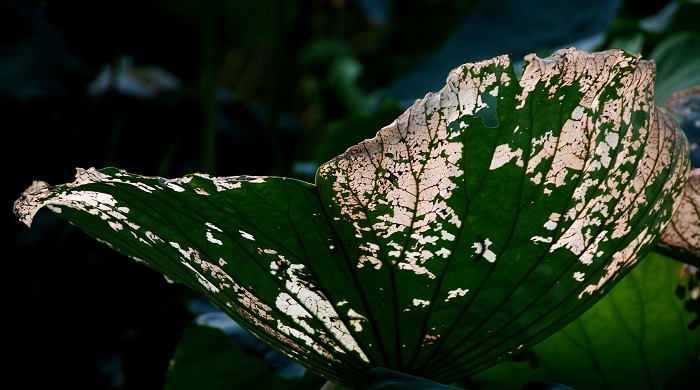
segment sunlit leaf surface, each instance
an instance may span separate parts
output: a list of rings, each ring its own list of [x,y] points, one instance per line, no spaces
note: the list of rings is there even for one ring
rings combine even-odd
[[[362,388],[372,367],[383,367],[444,383],[481,370],[557,331],[598,300],[653,247],[677,204],[689,171],[687,143],[672,117],[653,106],[654,64],[618,50],[591,54],[570,47],[542,60],[531,54],[519,81],[507,55],[464,65],[451,72],[442,91],[427,95],[375,136],[318,168],[316,185],[278,177],[212,177],[199,173],[172,180],[135,175],[114,168],[79,170],[76,182],[55,187],[36,181],[15,205],[15,212],[27,225],[42,205],[121,252],[202,293],[252,333],[324,377],[348,387]]]

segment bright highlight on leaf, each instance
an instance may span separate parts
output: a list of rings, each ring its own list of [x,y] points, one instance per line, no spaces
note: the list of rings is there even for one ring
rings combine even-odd
[[[445,383],[491,366],[517,349],[529,347],[555,332],[596,302],[653,247],[677,206],[689,171],[687,142],[673,118],[653,105],[654,66],[623,51],[588,53],[570,47],[542,60],[530,54],[519,80],[507,55],[453,69],[443,90],[427,95],[377,134],[319,168],[315,185],[278,177],[212,177],[199,173],[172,180],[135,175],[114,168],[79,170],[75,182],[54,187],[36,181],[15,204],[15,212],[27,226],[42,205],[121,252],[198,291],[259,338],[333,382],[362,389],[372,367],[383,367]]]

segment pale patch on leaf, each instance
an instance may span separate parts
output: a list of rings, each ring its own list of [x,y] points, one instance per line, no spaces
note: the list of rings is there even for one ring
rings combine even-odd
[[[696,168],[691,171],[689,180],[684,189],[683,193],[678,209],[667,226],[658,244],[659,246],[681,258],[700,266],[700,168]]]
[[[496,261],[496,254],[489,247],[494,243],[488,238],[484,239],[473,243],[474,244],[470,247],[474,249],[477,256],[485,258],[488,261],[492,263]]]
[[[512,150],[510,146],[506,144],[497,146],[489,169],[492,170],[500,168],[513,159],[517,159],[516,160],[515,164],[521,168],[524,164],[522,159],[523,151],[522,149],[518,149]]]
[[[220,240],[214,237],[212,232],[207,230],[206,235],[208,241],[218,245],[223,245],[223,242]]]
[[[414,306],[423,307],[430,305],[430,301],[419,299],[413,299],[413,304]]]
[[[362,323],[367,321],[367,318],[354,311],[353,309],[349,309],[347,313],[350,325],[354,327],[355,331],[355,332],[359,332],[363,331]]]
[[[459,296],[465,296],[469,291],[469,289],[463,289],[459,288],[454,290],[448,291],[448,295],[446,299],[445,298],[445,302],[448,302],[450,300]]]
[[[185,190],[184,188],[172,182],[169,182],[165,185],[169,188],[177,192],[184,192]]]
[[[278,260],[270,262],[270,272],[284,282],[286,291],[279,294],[276,301],[276,306],[296,323],[306,330],[308,334],[314,334],[318,332],[321,338],[338,353],[345,353],[345,349],[356,352],[362,360],[369,361],[367,357],[340,317],[331,303],[310,279],[308,274],[304,272],[305,267],[300,264],[292,264],[282,256],[278,256]],[[348,310],[353,313],[350,317],[350,324],[358,331],[362,331],[361,322],[367,319],[351,309]],[[310,326],[307,319],[315,318],[323,324],[323,329],[315,329]],[[324,349],[314,341],[303,338],[308,345],[313,346],[315,350],[320,351]],[[288,336],[297,337],[295,332],[291,332]],[[332,338],[326,334],[326,329],[331,333]]]
[[[244,238],[252,241],[256,241],[255,240],[254,236],[249,233],[245,232],[246,231],[239,230],[240,235]]]
[[[212,223],[210,222],[206,222],[205,224],[206,226],[219,232],[224,232],[221,229]]]

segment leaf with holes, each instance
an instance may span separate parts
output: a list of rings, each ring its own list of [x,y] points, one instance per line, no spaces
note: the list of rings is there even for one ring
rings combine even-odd
[[[672,117],[655,107],[653,99],[654,64],[621,51],[589,53],[569,47],[543,59],[530,54],[520,79],[507,56],[464,65],[449,73],[446,87],[419,100],[386,128],[317,169],[316,184],[278,177],[212,177],[199,173],[172,180],[135,175],[115,168],[79,170],[75,182],[55,187],[36,181],[15,204],[15,212],[27,225],[42,205],[119,251],[200,292],[255,335],[325,378],[348,387],[363,388],[372,368],[382,367],[444,383],[483,370],[514,351],[534,345],[584,312],[651,250],[678,204],[689,170],[687,142]]]
[[[655,249],[657,251],[700,268],[700,169],[695,168],[691,171],[689,179],[684,189],[680,204],[676,212],[665,229]]]

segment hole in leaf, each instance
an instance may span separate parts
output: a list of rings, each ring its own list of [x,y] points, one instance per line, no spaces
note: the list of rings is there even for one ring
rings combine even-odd
[[[497,116],[497,98],[486,91],[479,96],[480,106],[475,113],[475,116],[481,118],[485,126],[491,128],[496,128],[499,124]]]

